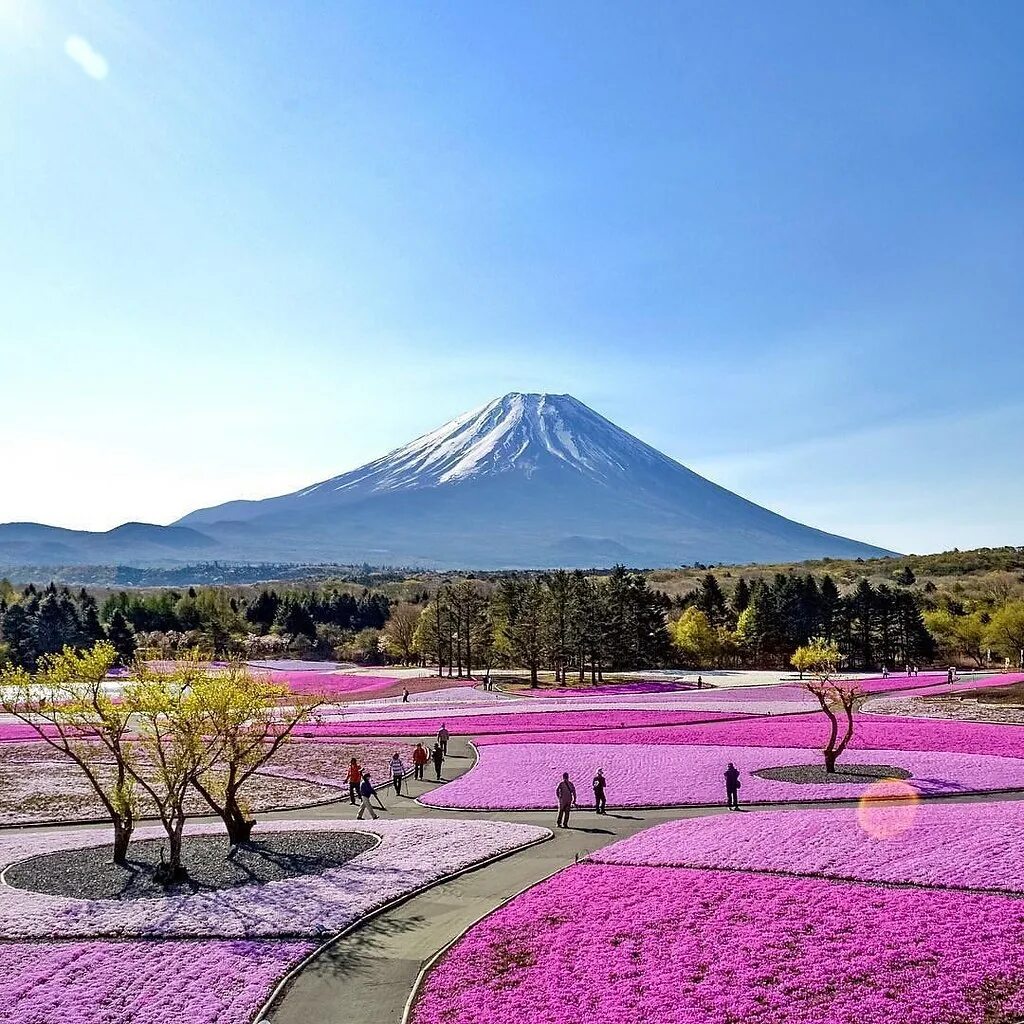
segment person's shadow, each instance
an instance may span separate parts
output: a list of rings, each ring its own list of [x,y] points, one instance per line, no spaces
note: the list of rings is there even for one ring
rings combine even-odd
[[[589,828],[578,826],[574,826],[570,825],[568,829],[590,834],[613,835],[617,834],[613,831],[608,829],[598,828]]]

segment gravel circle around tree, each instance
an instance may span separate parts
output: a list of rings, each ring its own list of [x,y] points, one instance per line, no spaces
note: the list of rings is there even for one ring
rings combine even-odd
[[[166,840],[150,839],[131,843],[127,865],[115,865],[111,860],[109,845],[92,846],[35,856],[11,865],[4,874],[5,882],[13,887],[51,895],[96,900],[136,900],[228,889],[315,874],[336,868],[377,846],[380,840],[373,833],[326,831],[268,832],[239,847],[230,858],[227,839],[222,835],[185,835],[183,842],[183,860],[190,877],[184,882],[166,888],[152,879],[153,870],[159,865],[161,849],[166,852]]]
[[[755,770],[752,774],[766,780],[799,784],[814,784],[857,785],[884,780],[905,780],[913,777],[911,772],[906,769],[890,765],[864,764],[839,764],[833,773],[826,772],[824,764],[816,764],[780,766]]]

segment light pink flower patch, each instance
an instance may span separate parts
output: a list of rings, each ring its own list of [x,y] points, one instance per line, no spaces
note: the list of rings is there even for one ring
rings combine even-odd
[[[1019,840],[1024,828],[1024,803],[1017,801],[981,803],[931,804],[866,803],[856,808],[721,815],[672,821],[646,830],[595,852],[591,860],[626,865],[703,867],[825,876],[837,878],[1017,892],[1024,892],[1024,848]]]
[[[890,889],[857,883],[669,868],[581,865],[566,870],[525,893],[471,929],[433,969],[413,1013],[413,1024],[581,1024],[739,1024],[986,1024],[1017,1019],[1024,1010],[1024,915],[1017,898],[937,890]]]
[[[0,943],[0,1018],[7,1024],[182,1024],[248,1024],[276,982],[290,966],[316,948],[312,943],[294,942],[210,941],[116,942],[92,941],[72,942]]]
[[[724,771],[730,760],[742,771],[741,803],[855,799],[877,783],[803,784],[763,779],[751,773],[764,768],[822,763],[820,753],[803,748],[786,748],[692,745],[564,744],[503,744],[480,746],[478,763],[466,774],[419,799],[430,806],[473,809],[519,809],[553,807],[554,792],[563,772],[568,771],[578,790],[581,803],[591,802],[590,781],[600,766],[608,780],[607,795],[610,806],[664,806],[725,803]],[[1024,760],[972,754],[876,749],[869,753],[847,751],[844,761],[889,765],[911,771],[913,777],[904,784],[922,795],[953,794],[1024,788]]]
[[[548,830],[529,825],[486,820],[404,819],[389,821],[281,821],[261,823],[258,831],[366,831],[379,835],[382,841],[373,849],[322,873],[223,890],[140,900],[83,900],[45,895],[0,884],[0,939],[122,937],[220,937],[229,938],[320,937],[338,932],[372,910],[393,899],[488,858],[512,850],[550,835]],[[0,868],[33,855],[110,842],[108,830],[92,830],[0,834]],[[160,837],[162,830],[149,826],[136,830],[136,838]],[[220,833],[218,826],[202,825],[189,829],[195,833]]]

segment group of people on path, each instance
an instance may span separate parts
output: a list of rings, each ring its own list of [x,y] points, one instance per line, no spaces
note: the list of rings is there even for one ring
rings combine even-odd
[[[376,800],[378,808],[386,810],[371,780],[370,772],[362,767],[356,757],[352,757],[346,775],[350,802],[353,806],[359,803],[360,808],[356,818],[362,820],[367,811],[375,821],[377,817],[372,801]],[[425,765],[432,760],[435,771],[436,781],[441,781],[443,764],[451,735],[443,722],[432,748],[429,752],[422,742],[417,743],[411,754],[414,780],[424,780]],[[409,771],[397,750],[390,759],[388,773],[396,796],[401,796],[403,782]]]
[[[556,827],[568,829],[571,811],[577,804],[577,790],[568,772],[563,772],[562,777],[556,788],[557,814]],[[740,772],[733,763],[729,762],[724,774],[727,804],[730,810],[739,810]],[[595,814],[603,815],[607,814],[607,800],[606,795],[607,781],[603,768],[598,768],[592,781]]]

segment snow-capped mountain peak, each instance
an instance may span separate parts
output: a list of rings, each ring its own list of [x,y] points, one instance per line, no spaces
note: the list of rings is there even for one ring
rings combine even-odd
[[[604,480],[623,473],[639,459],[646,463],[670,460],[587,407],[572,396],[513,392],[464,414],[359,469],[335,477],[300,492],[301,497],[353,489],[376,492],[438,486],[485,475],[516,472],[529,476],[545,464],[558,464]]]

